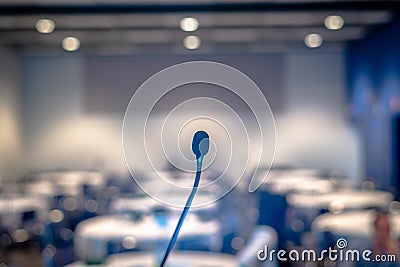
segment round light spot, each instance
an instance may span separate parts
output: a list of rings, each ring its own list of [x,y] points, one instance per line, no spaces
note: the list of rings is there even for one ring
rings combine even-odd
[[[80,47],[80,40],[78,38],[74,37],[65,37],[62,42],[62,46],[66,51],[70,51],[70,52],[78,50]]]
[[[342,212],[344,208],[344,206],[343,202],[338,200],[335,200],[331,202],[328,207],[329,211],[333,213],[334,214],[338,214]]]
[[[77,206],[76,200],[72,198],[68,197],[70,198],[66,198],[63,202],[63,205],[65,209],[65,210],[69,211],[73,211],[76,210]]]
[[[391,213],[398,214],[400,213],[400,202],[398,201],[392,201],[389,207],[389,210]]]
[[[135,238],[131,236],[126,236],[128,237],[123,238],[122,245],[125,249],[132,249],[136,247],[136,240]]]
[[[258,220],[259,216],[259,210],[256,208],[250,208],[247,212],[247,217],[250,221],[254,222]]]
[[[364,191],[374,191],[375,189],[375,184],[371,181],[367,181],[369,180],[362,182],[361,186],[361,190]]]
[[[63,228],[60,233],[61,236],[63,240],[68,241],[72,239],[73,238],[73,234],[72,230],[71,230],[67,228]]]
[[[51,222],[56,223],[60,222],[64,219],[64,215],[62,211],[57,209],[56,209],[49,211],[49,218]]]
[[[29,236],[26,230],[22,229],[19,229],[15,230],[12,234],[13,240],[18,243],[27,241],[29,238]]]
[[[48,258],[52,258],[56,254],[57,250],[53,245],[47,245],[43,250],[42,252],[43,256],[44,256]]]
[[[34,224],[33,227],[33,233],[36,235],[43,235],[45,231],[45,228],[43,224],[38,222]]]
[[[89,212],[96,212],[98,209],[98,205],[97,201],[93,200],[94,199],[90,199],[86,201],[85,205],[85,209]]]
[[[199,48],[201,44],[201,41],[199,37],[192,35],[188,36],[186,36],[183,41],[183,44],[185,48],[192,50]]]
[[[301,232],[305,229],[305,225],[303,221],[299,219],[294,219],[291,224],[291,229],[296,232]]]
[[[231,247],[236,250],[239,250],[243,248],[245,243],[244,239],[240,237],[236,237],[232,239],[231,243]]]
[[[8,233],[2,233],[4,234],[0,235],[0,245],[4,247],[10,245],[11,243],[11,239]]]
[[[49,33],[53,32],[55,28],[55,24],[53,20],[49,19],[40,19],[36,22],[35,26],[36,30],[41,33]]]
[[[199,23],[197,19],[195,18],[189,17],[185,17],[187,18],[183,18],[180,22],[180,28],[184,31],[188,32],[192,32],[197,30],[199,26]]]
[[[305,45],[310,48],[316,48],[321,46],[323,41],[323,39],[321,35],[315,33],[306,35],[304,41]]]
[[[331,30],[337,30],[341,29],[344,25],[344,20],[341,16],[337,15],[334,15],[326,17],[325,22],[324,20],[325,27]]]

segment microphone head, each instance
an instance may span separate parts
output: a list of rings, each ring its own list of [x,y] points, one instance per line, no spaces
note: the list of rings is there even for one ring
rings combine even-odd
[[[196,159],[198,159],[202,156],[206,155],[208,153],[209,147],[209,135],[204,131],[197,131],[194,135],[192,143],[192,150],[195,155],[196,155]]]

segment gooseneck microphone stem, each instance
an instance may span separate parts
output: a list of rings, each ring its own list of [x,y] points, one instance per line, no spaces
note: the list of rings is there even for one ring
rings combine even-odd
[[[196,176],[192,191],[191,192],[188,198],[185,206],[182,212],[174,232],[172,237],[169,243],[164,256],[160,265],[160,267],[164,267],[164,266],[171,251],[176,241],[181,228],[185,218],[189,210],[194,198],[197,191],[200,180],[202,166],[202,162],[203,156],[199,156],[197,159],[197,167]]]

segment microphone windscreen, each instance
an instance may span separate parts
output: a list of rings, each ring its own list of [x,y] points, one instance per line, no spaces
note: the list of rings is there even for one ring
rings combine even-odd
[[[200,156],[203,156],[207,154],[209,149],[209,135],[204,131],[197,131],[194,135],[192,143],[192,150],[195,155],[197,160]]]

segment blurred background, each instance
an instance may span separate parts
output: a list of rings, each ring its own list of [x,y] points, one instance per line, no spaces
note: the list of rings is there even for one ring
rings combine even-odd
[[[351,248],[370,249],[375,253],[399,255],[400,219],[399,185],[400,179],[400,1],[268,0],[143,1],[139,0],[0,0],[0,267],[49,266],[155,266],[164,252],[181,210],[161,203],[146,195],[132,178],[125,163],[121,136],[124,113],[134,92],[149,77],[170,65],[195,60],[211,60],[229,65],[245,73],[257,84],[268,101],[275,118],[275,159],[268,175],[270,162],[261,162],[261,174],[269,177],[255,193],[248,193],[248,186],[253,168],[242,174],[232,171],[227,176],[231,181],[242,180],[231,192],[217,201],[191,210],[172,254],[170,266],[362,266],[367,263],[333,262],[325,258],[314,261],[259,261],[256,253],[267,245],[269,249],[321,250],[335,246],[338,239],[345,238]],[[187,85],[164,97],[152,112],[155,126],[179,103],[197,96],[212,96],[232,107],[239,116],[248,117],[248,112],[237,97],[216,86]],[[154,159],[163,176],[173,181],[193,182],[195,175],[177,170],[162,154]],[[214,181],[223,171],[229,144],[217,145],[220,155],[202,176],[202,183]],[[154,188],[184,204],[187,196],[166,189],[154,183]],[[197,197],[207,204],[222,188],[215,187],[208,192],[201,192]],[[139,155],[137,165],[143,178],[154,179],[154,170],[144,168]],[[231,152],[246,156],[245,144],[235,143]],[[222,121],[232,129],[240,129],[226,113]],[[153,130],[147,140],[155,145],[159,140],[159,133]],[[154,145],[148,152],[154,156],[161,147]],[[246,127],[249,133],[256,131],[257,127],[250,123]],[[132,138],[142,139],[140,127]],[[170,121],[179,121],[179,112]],[[166,131],[167,138],[177,139]]]

